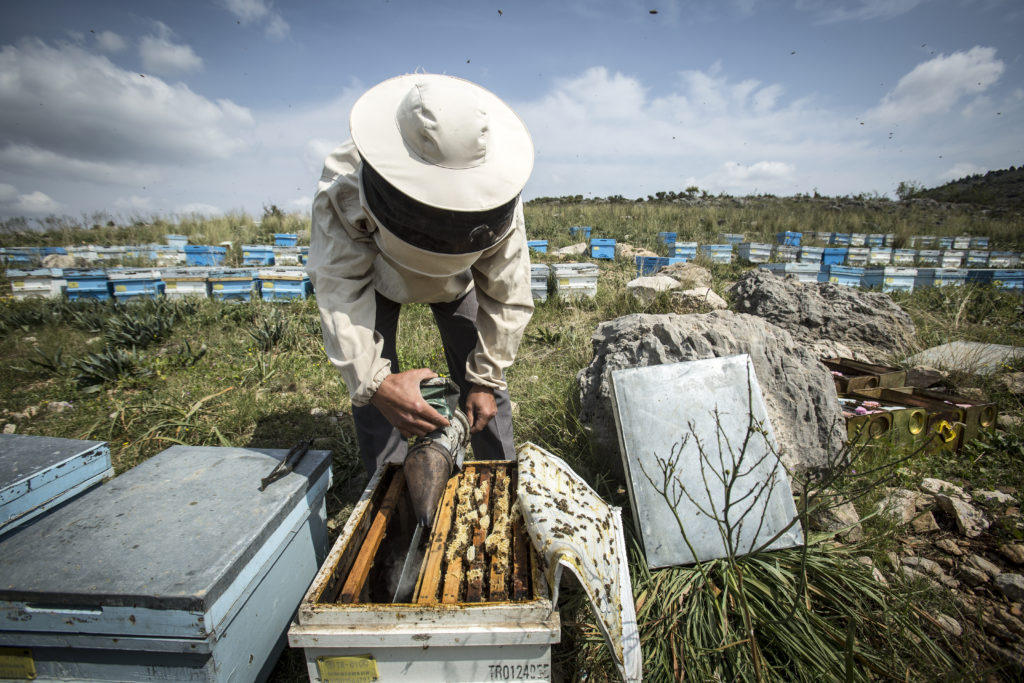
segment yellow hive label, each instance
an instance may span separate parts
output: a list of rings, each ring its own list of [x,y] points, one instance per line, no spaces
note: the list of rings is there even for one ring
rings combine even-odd
[[[68,288],[77,288],[79,287],[79,283],[75,282],[68,282],[67,285]]]
[[[262,286],[264,287],[262,288],[274,288],[274,283],[271,281],[264,281]]]
[[[0,648],[0,679],[31,680],[36,679],[36,672],[33,659],[30,650],[25,648]]]
[[[568,277],[563,279],[559,279],[558,283],[560,287],[561,286],[567,286],[569,285],[569,281]]]
[[[213,289],[218,290],[222,290],[224,287],[224,285],[219,283],[213,285]]]
[[[363,655],[342,657],[322,657],[317,659],[318,670],[323,683],[369,683],[379,680],[379,674],[376,662],[370,654]]]
[[[128,288],[124,285],[115,285],[115,291],[120,292],[126,292]]]
[[[166,282],[166,288],[171,289],[176,289],[177,287],[177,283],[173,281],[170,281]]]
[[[12,283],[13,287],[20,288],[25,286],[25,283],[22,281],[15,281]]]

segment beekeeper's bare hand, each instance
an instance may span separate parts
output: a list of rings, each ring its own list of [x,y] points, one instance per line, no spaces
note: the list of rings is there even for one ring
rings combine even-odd
[[[473,385],[466,399],[466,415],[471,427],[470,431],[475,434],[484,429],[497,412],[496,403],[492,388],[477,385]]]
[[[436,373],[426,368],[419,368],[389,375],[382,382],[370,400],[371,404],[375,406],[391,424],[399,430],[403,437],[425,436],[436,429],[446,427],[450,422],[423,399],[420,389],[421,381],[437,377]]]

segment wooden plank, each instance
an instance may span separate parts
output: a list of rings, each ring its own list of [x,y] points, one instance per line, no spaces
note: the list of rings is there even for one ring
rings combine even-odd
[[[423,568],[419,577],[413,599],[413,603],[424,604],[437,604],[441,579],[441,569],[447,542],[454,514],[455,499],[455,492],[458,487],[460,476],[453,476],[449,480],[444,491],[432,529]]]
[[[508,591],[507,582],[512,552],[511,526],[509,526],[508,533],[505,542],[509,551],[502,556],[496,553],[490,557],[489,598],[491,602],[508,600]],[[504,485],[504,490],[500,498],[492,507],[492,514],[496,514],[497,509],[501,504],[509,511],[511,507],[511,479],[506,468],[500,468],[495,473],[495,489],[501,489]],[[498,519],[493,519],[492,524],[496,523]]]
[[[320,602],[325,603],[335,603],[338,599],[346,577],[347,577],[374,518],[374,510],[378,507],[384,493],[379,486],[371,495],[368,505],[363,508],[359,520],[347,545],[338,560],[329,583]]]
[[[395,474],[366,536],[340,593],[338,603],[352,603],[359,602],[369,573],[380,545],[386,534],[387,528],[395,510],[400,496],[404,491],[404,472],[400,468]]]
[[[522,518],[515,520],[513,527],[513,600],[518,601],[529,599],[529,562],[530,542],[526,535]]]
[[[478,523],[473,533],[472,544],[474,551],[474,558],[467,573],[466,602],[482,602],[484,597],[485,549],[485,542],[487,531]],[[490,503],[491,477],[491,468],[481,468],[478,481],[478,489],[484,494],[479,504],[487,510],[487,516],[490,517],[491,508]]]
[[[454,604],[460,602],[460,596],[464,574],[463,559],[462,554],[447,564],[441,600],[443,604]],[[464,469],[463,478],[470,476],[475,476],[476,470],[475,466],[466,466]],[[453,523],[457,526],[466,522],[456,518]],[[458,527],[453,530],[458,533]]]

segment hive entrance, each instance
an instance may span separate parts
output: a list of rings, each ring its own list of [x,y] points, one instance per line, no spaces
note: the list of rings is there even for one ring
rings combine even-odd
[[[516,463],[492,462],[468,463],[463,471],[449,479],[439,503],[433,526],[426,530],[419,547],[412,550],[411,565],[418,570],[416,581],[396,602],[426,605],[516,601],[532,599],[530,562],[534,561],[516,500]],[[372,504],[363,517],[332,581],[333,589],[324,593],[322,601],[342,603],[391,603],[409,547],[415,525],[401,468],[395,466],[385,474],[375,492]]]

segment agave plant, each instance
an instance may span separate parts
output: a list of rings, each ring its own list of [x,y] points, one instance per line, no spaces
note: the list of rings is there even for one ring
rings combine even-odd
[[[123,378],[136,377],[143,377],[151,375],[152,371],[139,366],[138,359],[134,353],[121,348],[108,348],[99,353],[90,353],[86,357],[76,360],[71,367],[78,372],[73,379],[84,393],[92,393],[97,392],[106,384],[115,382]]]

